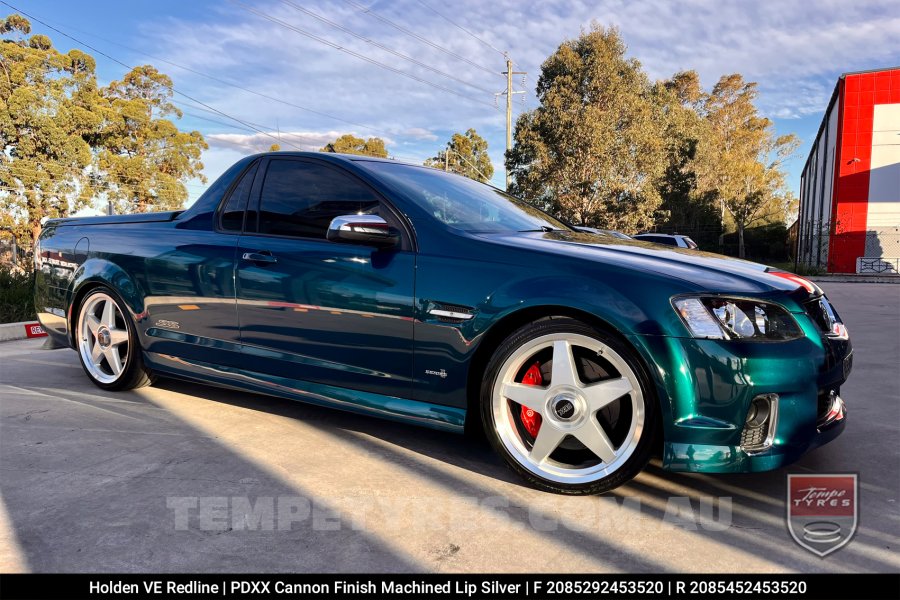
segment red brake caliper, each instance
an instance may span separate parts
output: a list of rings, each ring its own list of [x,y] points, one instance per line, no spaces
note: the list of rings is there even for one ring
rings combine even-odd
[[[523,405],[521,407],[521,419],[526,430],[531,436],[536,438],[541,425],[542,420],[541,415]],[[543,380],[540,369],[540,365],[536,361],[528,370],[523,377],[522,384],[529,385],[539,386],[543,385]]]

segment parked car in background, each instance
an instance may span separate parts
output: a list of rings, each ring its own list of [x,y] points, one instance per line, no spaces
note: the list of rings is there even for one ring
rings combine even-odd
[[[578,231],[607,235],[621,239],[633,239],[632,237],[622,232],[614,230],[607,230],[581,226],[576,226],[572,228]]]
[[[633,239],[671,246],[690,249],[698,249],[698,245],[689,237],[684,235],[674,234],[643,233],[633,236]]]
[[[820,288],[798,276],[747,261],[576,230],[499,189],[444,171],[363,156],[283,152],[246,157],[228,170],[186,211],[49,220],[35,248],[36,308],[50,339],[76,350],[87,376],[103,390],[124,390],[151,383],[156,376],[178,377],[344,409],[456,432],[479,427],[505,462],[536,488],[570,494],[605,492],[633,478],[661,445],[665,469],[702,472],[752,472],[783,467],[842,431],[845,414],[840,388],[851,368],[851,348],[846,329]]]

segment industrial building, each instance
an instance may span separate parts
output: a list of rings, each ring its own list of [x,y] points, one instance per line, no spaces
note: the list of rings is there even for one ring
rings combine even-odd
[[[859,273],[898,274],[900,270],[900,67],[880,70],[846,73],[839,78],[801,176],[800,206],[796,232],[796,260],[799,265],[834,273]]]

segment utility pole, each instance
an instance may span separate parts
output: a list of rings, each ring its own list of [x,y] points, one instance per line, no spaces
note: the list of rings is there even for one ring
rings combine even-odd
[[[515,94],[525,94],[524,90],[518,91],[513,91],[513,75],[525,75],[527,72],[513,71],[513,62],[507,53],[506,58],[506,71],[501,73],[507,75],[507,84],[506,91],[502,93],[506,94],[506,152],[508,153],[512,147],[512,96]],[[508,192],[510,185],[510,175],[504,159],[506,188]]]
[[[445,158],[444,162],[445,172],[449,171],[449,155],[450,151],[449,148],[449,144],[448,147],[445,151]]]

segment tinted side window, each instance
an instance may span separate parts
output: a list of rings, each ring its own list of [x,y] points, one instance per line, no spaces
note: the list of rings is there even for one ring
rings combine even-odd
[[[677,239],[668,237],[660,236],[654,236],[642,236],[640,239],[651,242],[664,245],[678,246]]]
[[[256,170],[256,164],[243,174],[240,181],[233,189],[222,210],[220,218],[220,227],[225,230],[239,232],[243,229],[245,209]]]
[[[373,192],[361,183],[338,170],[314,163],[288,160],[273,160],[269,163],[260,197],[259,233],[264,234],[325,239],[327,227],[335,217],[350,214],[376,213],[380,203]]]

